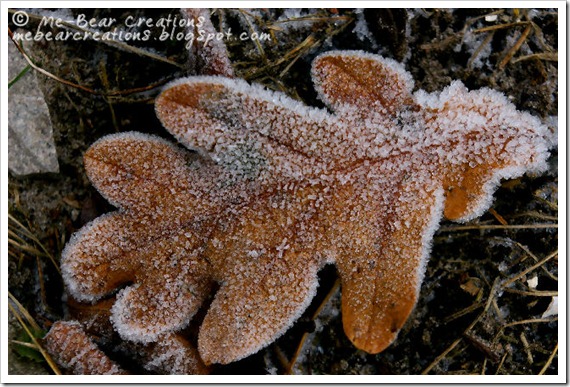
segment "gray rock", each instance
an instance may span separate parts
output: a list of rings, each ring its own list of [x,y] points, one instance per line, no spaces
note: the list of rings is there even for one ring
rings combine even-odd
[[[59,172],[59,168],[49,112],[42,93],[39,87],[34,71],[30,69],[26,74],[10,87],[8,100],[9,123],[8,127],[9,169],[13,174],[21,176],[34,173]],[[12,80],[28,65],[17,48],[8,38],[9,79]],[[33,42],[23,42],[29,44]]]

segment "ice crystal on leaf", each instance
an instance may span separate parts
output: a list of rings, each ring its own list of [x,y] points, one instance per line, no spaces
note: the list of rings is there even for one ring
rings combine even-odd
[[[342,314],[346,334],[356,346],[373,354],[382,351],[394,340],[416,302],[433,235],[442,217],[462,222],[480,215],[491,205],[492,195],[500,180],[546,169],[548,131],[535,116],[516,110],[503,94],[487,89],[469,91],[457,81],[439,93],[412,92],[413,80],[399,63],[374,55],[351,51],[325,53],[314,60],[312,74],[319,95],[332,111],[310,108],[283,95],[237,79],[202,76],[181,79],[169,85],[156,101],[156,111],[164,126],[184,145],[204,156],[194,161],[175,145],[157,138],[131,132],[105,137],[91,147],[85,155],[86,170],[95,187],[119,209],[94,221],[75,235],[64,251],[62,266],[69,292],[77,299],[92,302],[123,287],[112,310],[112,322],[122,338],[149,343],[162,334],[184,328],[217,282],[220,286],[200,328],[198,350],[206,364],[232,362],[260,350],[284,332],[305,310],[317,288],[317,272],[326,263],[335,263],[342,281]]]
[[[76,321],[59,321],[54,323],[48,334],[43,338],[43,343],[45,347],[52,355],[59,365],[75,374],[80,375],[86,374],[93,375],[97,374],[104,375],[118,375],[127,373],[106,356],[89,337],[84,331],[80,323]]]
[[[104,331],[108,330],[107,325],[111,325],[107,317],[105,322],[98,314],[109,314],[108,305],[112,298],[92,305],[84,306],[81,314],[83,318],[77,321],[61,321],[55,322],[43,340],[44,346],[59,366],[69,373],[81,375],[86,374],[92,375],[103,374],[124,374],[128,373],[122,369],[103,352],[99,348],[90,337],[97,337],[97,342],[104,342],[110,338]],[[123,342],[115,351],[127,351],[144,369],[160,374],[206,374],[210,371],[204,365],[195,347],[179,334],[175,333],[167,333],[159,337],[156,343],[145,344],[130,342]],[[83,327],[91,324],[87,321],[93,316],[99,321],[88,330]],[[98,332],[94,335],[93,328]]]

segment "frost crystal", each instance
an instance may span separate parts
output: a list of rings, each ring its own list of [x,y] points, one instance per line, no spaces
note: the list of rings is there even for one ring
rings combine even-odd
[[[84,331],[80,323],[76,321],[66,321],[68,322],[57,321],[52,327],[43,342],[47,351],[49,351],[60,366],[74,374],[81,375],[113,375],[124,374],[127,373],[111,360],[95,345]]]
[[[461,222],[480,215],[488,208],[499,180],[545,169],[548,152],[548,131],[535,116],[517,111],[504,95],[488,89],[469,91],[457,81],[439,93],[412,92],[413,80],[399,63],[370,54],[351,52],[328,52],[314,60],[312,74],[318,94],[334,113],[308,107],[283,95],[234,79],[204,76],[181,79],[169,85],[156,101],[156,111],[163,124],[182,144],[207,156],[194,161],[176,146],[158,138],[130,132],[104,138],[91,147],[84,157],[90,181],[120,210],[97,219],[72,237],[63,254],[62,268],[69,291],[77,300],[94,301],[126,285],[118,294],[112,313],[113,324],[122,337],[139,342],[153,342],[161,335],[185,327],[217,282],[220,286],[200,328],[198,350],[206,364],[231,362],[252,354],[278,337],[303,313],[316,291],[318,270],[326,263],[336,263],[342,282],[342,310],[345,332],[356,346],[373,354],[382,351],[393,341],[416,303],[433,235],[442,217]]]

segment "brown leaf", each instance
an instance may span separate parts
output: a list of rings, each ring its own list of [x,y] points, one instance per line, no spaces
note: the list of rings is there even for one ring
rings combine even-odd
[[[52,325],[52,327],[44,339],[44,343],[45,347],[59,365],[70,372],[77,375],[101,375],[105,374],[110,375],[125,374],[127,373],[107,357],[91,340],[84,331],[80,324],[75,321],[58,321]]]
[[[349,51],[339,51],[318,57],[313,64],[312,74],[317,89],[327,104],[338,113],[346,114],[349,109],[359,115],[361,119],[366,119],[371,115],[380,113],[385,115],[394,116],[400,111],[415,104],[411,93],[414,83],[409,73],[404,70],[400,64],[392,60],[386,59],[379,61],[377,56],[369,54],[362,55],[362,53]]]
[[[62,254],[62,267],[69,292],[80,300],[93,301],[123,286],[111,311],[114,324],[122,338],[146,344],[185,327],[207,297],[215,281],[220,285],[199,332],[199,352],[205,363],[228,363],[252,354],[278,337],[302,314],[317,287],[317,271],[328,262],[337,264],[343,287],[342,311],[345,331],[356,346],[372,353],[384,350],[395,338],[415,305],[429,253],[432,237],[442,217],[462,221],[476,217],[488,208],[500,180],[546,169],[548,130],[532,115],[518,112],[505,96],[488,89],[469,92],[460,82],[454,82],[440,93],[412,92],[412,79],[400,64],[374,55],[357,52],[333,52],[314,59],[313,76],[321,97],[335,113],[308,107],[285,96],[239,80],[219,77],[192,77],[173,82],[156,101],[156,113],[168,130],[183,144],[203,155],[193,161],[172,144],[149,135],[126,133],[101,139],[86,154],[87,172],[96,187],[120,209],[96,220],[74,236]]]

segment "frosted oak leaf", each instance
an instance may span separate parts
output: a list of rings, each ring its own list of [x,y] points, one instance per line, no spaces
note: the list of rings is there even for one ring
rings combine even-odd
[[[43,339],[44,347],[51,355],[54,361],[68,373],[79,374],[103,374],[116,371],[123,372],[117,366],[115,370],[111,365],[115,364],[105,353],[100,351],[94,341],[98,343],[106,343],[117,342],[109,316],[111,312],[111,308],[115,301],[114,296],[92,304],[79,303],[69,298],[67,304],[69,315],[75,320],[67,321],[59,321],[53,324],[50,330]],[[210,369],[203,364],[197,350],[182,334],[168,332],[158,337],[156,342],[148,343],[138,343],[130,341],[125,341],[115,346],[113,355],[122,354],[118,357],[128,357],[131,364],[136,364],[141,368],[156,374],[208,374]]]
[[[120,367],[106,356],[89,337],[84,331],[80,323],[76,321],[57,321],[53,325],[48,333],[43,340],[43,344],[46,350],[51,353],[55,360],[62,368],[70,370],[74,374],[80,375],[85,374],[93,375],[97,374],[116,375],[127,374]]]
[[[240,80],[217,77],[189,77],[170,84],[156,101],[156,112],[165,127],[185,146],[202,154],[196,161],[168,141],[140,134],[128,133],[106,137],[93,145],[84,156],[87,173],[97,189],[119,210],[101,217],[74,235],[64,252],[62,266],[69,292],[79,300],[94,301],[123,287],[112,310],[113,325],[125,339],[144,342],[156,340],[159,334],[185,327],[216,283],[220,284],[199,331],[198,350],[205,363],[228,363],[252,354],[276,339],[301,315],[316,291],[318,270],[328,263],[336,264],[342,283],[342,314],[345,333],[357,347],[375,354],[393,342],[416,303],[433,235],[442,217],[462,222],[481,215],[491,204],[493,192],[502,179],[545,170],[548,153],[548,131],[535,116],[516,110],[503,94],[487,89],[468,91],[461,82],[454,82],[439,93],[413,92],[413,80],[399,63],[374,55],[351,51],[325,53],[313,61],[312,75],[317,91],[330,110],[311,108],[287,97]]]

